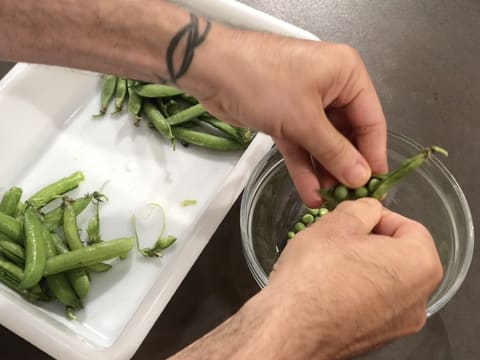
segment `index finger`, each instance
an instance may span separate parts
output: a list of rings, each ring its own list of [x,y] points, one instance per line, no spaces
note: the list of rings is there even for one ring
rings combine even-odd
[[[373,173],[385,173],[388,171],[387,160],[387,129],[385,117],[378,97],[372,85],[361,91],[350,103],[348,103],[344,108],[345,113],[351,123],[356,146],[359,151],[365,158],[369,164]],[[371,84],[370,80],[367,81]]]
[[[412,237],[419,238],[425,238],[423,237],[431,238],[430,234],[424,226],[417,222],[385,208],[383,208],[380,220],[373,230],[375,234],[388,236],[394,238]]]

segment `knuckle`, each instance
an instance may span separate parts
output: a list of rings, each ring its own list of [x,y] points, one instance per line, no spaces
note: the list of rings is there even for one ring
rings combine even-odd
[[[325,147],[320,153],[319,155],[324,162],[330,163],[337,162],[341,159],[346,156],[348,149],[347,143],[345,139],[340,136],[336,136],[330,145]]]
[[[347,44],[339,44],[338,43],[337,48],[342,57],[348,61],[352,66],[357,66],[363,63],[360,54],[356,49],[351,46]]]
[[[352,223],[363,226],[366,226],[367,224],[362,215],[359,214],[365,214],[365,211],[363,211],[363,205],[368,202],[350,201],[344,201],[336,208],[335,212],[341,217],[348,223]]]

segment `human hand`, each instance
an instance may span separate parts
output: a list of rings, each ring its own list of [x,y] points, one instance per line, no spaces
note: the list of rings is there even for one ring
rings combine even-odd
[[[279,343],[285,343],[284,352],[304,354],[298,358],[340,359],[356,355],[400,336],[415,332],[422,328],[425,322],[427,300],[442,278],[442,267],[430,234],[422,225],[385,209],[374,199],[361,199],[340,204],[334,211],[291,239],[274,267],[268,286],[259,295],[263,302],[271,304],[270,331],[274,330]]]
[[[319,207],[321,200],[317,192],[321,184],[331,182],[330,175],[350,187],[364,186],[372,173],[386,173],[386,123],[377,95],[363,63],[357,52],[348,46],[328,43],[294,39],[267,34],[233,30],[214,26],[208,39],[197,51],[196,60],[191,71],[197,85],[190,88],[209,111],[218,117],[235,124],[254,128],[272,136],[283,156],[287,167],[302,200],[308,207]],[[211,69],[214,62],[214,69],[210,72],[204,69]]]

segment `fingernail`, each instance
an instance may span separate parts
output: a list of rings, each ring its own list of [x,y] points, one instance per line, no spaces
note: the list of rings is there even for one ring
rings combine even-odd
[[[347,169],[344,175],[347,183],[351,186],[362,186],[367,182],[370,175],[370,170],[366,162],[362,159],[357,159],[353,165]]]

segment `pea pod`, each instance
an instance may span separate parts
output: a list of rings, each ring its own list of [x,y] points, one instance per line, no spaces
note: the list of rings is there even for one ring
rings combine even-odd
[[[63,225],[63,217],[64,211],[63,206],[58,206],[60,207],[55,208],[44,215],[44,224],[50,232],[52,231]],[[79,215],[90,203],[99,193],[95,192],[92,194],[88,194],[83,197],[69,201],[75,213],[75,215]]]
[[[370,196],[376,199],[381,199],[385,195],[389,188],[395,185],[402,179],[409,174],[416,170],[426,159],[430,158],[433,153],[439,153],[445,156],[448,156],[448,152],[445,150],[437,146],[432,146],[422,150],[416,155],[406,160],[401,164],[399,168],[388,174],[379,184]]]
[[[173,147],[175,148],[175,138],[173,135],[172,130],[169,124],[158,109],[157,109],[153,103],[149,102],[144,102],[144,112],[148,119],[161,134],[171,141]]]
[[[204,107],[200,104],[196,104],[171,116],[169,116],[166,120],[170,125],[171,126],[178,125],[189,121],[205,113],[206,111]]]
[[[29,204],[36,208],[40,208],[67,192],[76,188],[84,180],[84,176],[82,172],[79,171],[52,183],[46,186],[38,191],[27,200]]]
[[[68,253],[70,251],[63,241],[57,234],[53,233],[51,235],[52,242],[55,247],[57,253],[60,254]],[[103,263],[97,263],[99,264],[95,264],[85,267],[84,271],[85,270],[93,272],[105,272],[111,269],[113,267],[109,264]],[[67,272],[67,275],[72,272],[83,271],[82,269],[75,269]]]
[[[44,275],[46,276],[70,270],[92,265],[124,255],[130,252],[133,246],[133,239],[130,237],[124,237],[99,243],[86,247],[68,252],[68,253],[58,255],[47,260]]]
[[[48,286],[51,291],[56,298],[66,306],[72,309],[79,309],[83,307],[81,302],[78,298],[76,294],[69,281],[64,273],[53,274],[45,278]],[[56,256],[57,252],[50,234],[48,230],[43,226],[43,236],[45,240],[46,249],[46,253],[47,259]]]
[[[113,114],[117,114],[121,112],[127,95],[127,82],[124,78],[120,78],[117,80],[117,84],[115,94],[115,111],[111,113]]]
[[[24,216],[25,248],[25,263],[24,276],[22,282],[20,283],[20,287],[27,289],[32,287],[39,283],[44,271],[46,259],[45,246],[45,242],[42,231],[42,224],[37,210],[31,206],[27,206]]]
[[[22,194],[22,189],[18,187],[11,187],[5,194],[2,199],[0,203],[0,212],[2,212],[7,215],[11,216],[15,216],[15,213],[19,204]]]
[[[2,233],[12,240],[20,244],[23,244],[23,231],[21,222],[15,218],[0,212],[0,233]]]
[[[232,151],[245,149],[249,145],[245,144],[240,144],[230,139],[225,138],[201,132],[191,129],[185,128],[180,126],[176,126],[171,129],[174,137],[179,140],[191,144],[210,149],[214,150],[223,151]]]
[[[99,112],[92,117],[99,117],[103,116],[106,112],[109,105],[115,93],[118,79],[116,76],[110,75],[104,75],[100,101],[100,108]]]
[[[25,255],[23,247],[13,242],[8,240],[2,239],[2,236],[0,236],[0,253],[3,253],[6,258],[22,268],[25,266]]]
[[[143,97],[150,98],[158,98],[174,96],[178,95],[183,94],[182,90],[169,86],[161,84],[139,84],[141,85],[134,86],[133,89],[137,94]]]
[[[414,171],[427,159],[434,153],[438,153],[448,157],[448,152],[443,148],[436,146],[432,146],[423,149],[414,156],[407,159],[396,169],[386,174],[376,174],[372,176],[365,186],[355,189],[349,189],[341,184],[332,189],[320,189],[319,193],[325,202],[325,206],[332,211],[341,201],[352,199],[356,199],[367,196],[381,200],[388,190],[395,185],[406,176]]]
[[[89,220],[87,227],[87,234],[88,238],[87,245],[89,245],[100,242],[102,241],[100,235],[100,225],[99,210],[100,202],[103,202],[106,197],[104,196],[101,198],[96,198],[95,201],[95,210],[94,214]]]
[[[63,228],[66,240],[70,250],[82,249],[83,245],[78,232],[75,212],[69,201],[64,201],[64,207]],[[90,288],[90,283],[87,272],[83,269],[76,269],[76,270],[68,274],[70,280],[75,291],[80,299],[85,298]]]
[[[208,115],[201,116],[201,121],[205,122],[223,132],[237,142],[243,144],[247,144],[251,142],[252,136],[250,129],[237,127],[231,125],[212,116]]]
[[[33,287],[29,289],[24,289],[20,287],[21,280],[23,280],[24,274],[22,269],[16,265],[4,259],[0,259],[0,281],[13,290],[22,296],[31,301],[35,301],[39,299],[42,295],[42,290],[38,284]]]
[[[133,87],[134,81],[132,80],[127,80],[128,96],[128,101],[127,108],[129,112],[135,116],[137,119],[140,115],[141,110],[143,101],[142,97],[135,92],[132,87]]]

